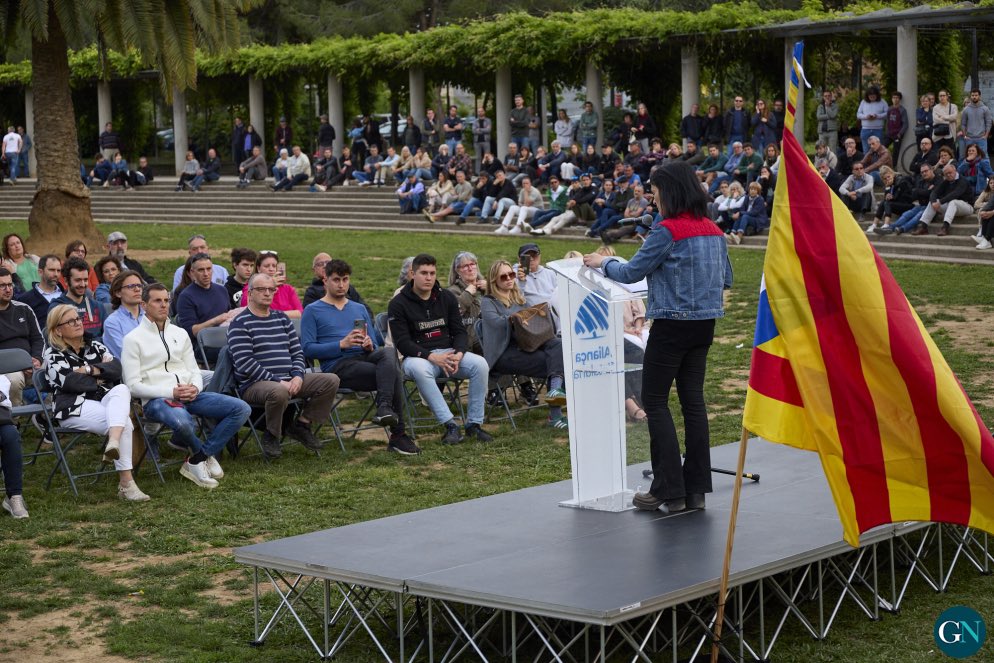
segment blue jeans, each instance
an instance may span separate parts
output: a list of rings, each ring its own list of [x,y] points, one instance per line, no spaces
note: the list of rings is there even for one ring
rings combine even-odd
[[[907,232],[915,228],[918,224],[926,208],[924,205],[917,205],[903,214],[894,222],[891,225],[896,231]]]
[[[352,177],[359,183],[366,183],[371,181],[371,175],[363,171],[357,171],[352,171]]]
[[[719,191],[721,182],[725,180],[732,181],[732,176],[728,173],[724,171],[719,171],[715,173],[715,178],[710,186],[709,185],[708,193],[712,195]]]
[[[436,380],[446,376],[441,368],[422,358],[409,357],[404,359],[402,365],[405,376],[415,381],[421,394],[439,423],[444,424],[451,422],[454,418]],[[489,370],[488,364],[484,358],[471,352],[466,352],[461,360],[458,371],[449,377],[469,380],[467,424],[482,424],[484,420],[484,400],[487,389]],[[432,354],[448,350],[434,350]]]
[[[193,401],[183,404],[183,407],[172,407],[166,403],[166,399],[160,398],[150,400],[144,407],[145,417],[152,421],[158,422],[173,430],[173,439],[181,445],[189,447],[192,455],[201,451],[208,456],[216,456],[245,423],[250,415],[252,409],[246,402],[233,397],[213,392],[201,392]],[[216,422],[206,441],[202,442],[197,436],[197,430],[194,416],[204,417]]]
[[[200,187],[205,181],[210,182],[214,182],[220,180],[220,175],[216,173],[207,173],[196,176],[191,182],[191,186],[195,189],[199,189]]]
[[[766,224],[766,219],[761,217],[756,216],[745,213],[740,214],[740,218],[733,223],[732,232],[745,233],[748,227],[752,227],[754,232],[760,231]]]
[[[563,212],[559,210],[546,210],[544,211],[540,211],[535,213],[530,222],[530,224],[533,228],[537,228],[547,223],[556,216]]]
[[[581,151],[584,155],[586,153],[586,149],[588,145],[593,145],[596,149],[596,136],[591,137],[587,137],[581,138]]]
[[[726,154],[730,156],[733,152],[732,146],[736,142],[745,143],[745,136],[741,135],[730,135],[726,145]]]
[[[860,133],[860,137],[862,145],[862,150],[865,155],[869,151],[868,140],[869,136],[875,136],[883,142],[883,129],[862,129]]]
[[[409,175],[414,174],[420,179],[433,179],[434,177],[432,170],[427,169],[423,168],[412,168],[404,171],[403,175],[405,178],[411,176]]]
[[[618,222],[624,215],[611,208],[604,208],[598,216],[597,220],[593,223],[590,229],[593,232],[598,233],[607,229]]]
[[[15,152],[7,152],[5,154],[8,164],[10,180],[12,183],[16,183],[18,171],[19,153]]]
[[[477,209],[481,207],[483,203],[478,199],[474,197],[468,201],[459,216],[464,220]]]
[[[530,147],[530,139],[526,136],[524,137],[512,137],[510,141],[517,145],[519,150],[523,147],[528,146]]]
[[[454,201],[449,205],[454,213],[461,213],[466,207],[467,203],[460,201]]]
[[[22,478],[23,468],[21,440],[17,427],[12,424],[0,425],[0,465],[2,469],[6,493],[8,497],[22,494]]]
[[[271,170],[272,174],[276,183],[286,178],[287,169],[278,167],[274,165]]]
[[[457,139],[446,139],[445,144],[448,146],[450,155],[455,155],[456,151],[456,146],[460,144],[461,141]]]
[[[424,206],[421,193],[417,193],[407,198],[399,198],[400,214],[418,213]]]

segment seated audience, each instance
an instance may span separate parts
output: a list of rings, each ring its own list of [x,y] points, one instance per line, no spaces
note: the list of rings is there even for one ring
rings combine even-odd
[[[939,181],[932,166],[927,161],[920,164],[919,173],[914,179],[912,190],[912,199],[913,207],[901,215],[897,220],[892,222],[888,228],[879,227],[873,231],[877,234],[901,234],[906,232],[913,234],[918,231],[919,222],[930,199],[931,193]]]
[[[918,227],[910,234],[915,235],[923,235],[928,234],[928,225],[937,217],[941,215],[942,227],[937,231],[937,236],[942,237],[948,235],[951,224],[955,217],[967,215],[973,212],[973,200],[975,196],[973,189],[967,180],[961,177],[952,163],[948,163],[942,170],[942,180],[935,186],[930,195],[929,202],[922,214]]]
[[[972,186],[975,195],[979,195],[986,185],[987,180],[994,172],[984,150],[977,144],[972,143],[966,146],[964,159],[959,164],[957,168],[959,174]]]
[[[545,210],[533,214],[531,222],[526,224],[522,230],[530,233],[534,230],[541,227],[552,219],[560,215],[565,212],[567,203],[569,199],[569,191],[566,187],[561,185],[559,178],[554,176],[549,178],[549,182],[546,191],[546,199]]]
[[[306,363],[296,330],[286,314],[271,307],[277,289],[275,280],[266,272],[252,275],[247,285],[246,308],[230,322],[227,335],[238,392],[249,405],[264,408],[266,430],[261,440],[263,452],[269,458],[280,458],[283,433],[283,419],[291,398],[301,398],[306,401],[295,421],[286,428],[286,434],[316,452],[324,446],[311,430],[312,423],[326,421],[330,414],[340,381],[334,374],[305,372]]]
[[[24,519],[29,517],[23,495],[23,465],[20,434],[16,425],[10,423],[11,417],[12,399],[10,398],[11,386],[8,376],[0,375],[0,420],[9,423],[0,423],[0,469],[4,484],[5,497],[2,502],[2,507],[16,519]]]
[[[107,244],[108,254],[117,258],[122,268],[138,272],[142,277],[146,284],[156,282],[156,280],[148,274],[140,262],[127,256],[128,242],[126,235],[122,232],[116,231],[109,234]]]
[[[745,190],[741,183],[737,182],[732,182],[727,189],[728,193],[724,200],[719,204],[718,211],[719,215],[718,222],[719,227],[727,233],[730,233],[733,227],[742,215],[742,209],[747,199]]]
[[[274,191],[291,191],[294,186],[305,183],[311,178],[311,165],[308,156],[304,154],[299,145],[294,145],[292,149],[292,155],[289,159],[285,177],[270,187]]]
[[[146,288],[142,297],[145,313],[137,328],[125,337],[121,359],[124,383],[135,398],[141,399],[145,419],[162,424],[173,431],[170,444],[187,448],[189,453],[180,470],[180,474],[202,488],[215,488],[224,473],[217,459],[227,443],[246,422],[251,412],[249,404],[237,398],[215,392],[205,392],[190,336],[169,322],[169,292],[160,284],[154,284]],[[197,434],[198,425],[194,417],[203,417],[213,424],[202,429],[206,439],[201,439]],[[210,269],[204,269],[198,278],[207,280],[208,285],[224,292],[223,287],[209,281]]]
[[[140,186],[145,186],[153,182],[154,178],[154,173],[145,156],[140,156],[138,163],[138,167],[130,171],[129,181],[130,187],[134,188]]]
[[[890,151],[885,147],[877,136],[871,136],[867,138],[867,143],[869,148],[863,158],[862,163],[864,167],[864,172],[872,178],[875,185],[880,185],[881,181],[879,173],[879,169],[884,166],[890,167],[893,163]]]
[[[755,234],[769,226],[769,220],[765,201],[762,196],[762,186],[756,182],[751,182],[748,187],[748,197],[743,204],[740,216],[733,224],[731,232],[726,236],[733,244],[740,244],[742,237],[746,234]]]
[[[539,348],[531,352],[526,352],[517,345],[510,321],[511,316],[527,307],[526,301],[518,287],[515,271],[509,262],[501,260],[494,263],[489,270],[491,290],[481,301],[481,315],[483,322],[483,336],[481,340],[485,359],[494,372],[500,374],[533,377],[546,381],[547,387],[546,402],[550,407],[548,425],[558,430],[569,427],[561,409],[565,404],[563,353],[560,339],[555,337],[547,341]]]
[[[428,254],[419,254],[412,262],[413,278],[389,303],[389,327],[395,346],[402,356],[404,374],[415,381],[421,394],[439,423],[445,426],[446,431],[442,439],[442,444],[458,444],[464,439],[437,382],[439,378],[448,377],[469,380],[465,435],[486,443],[493,439],[481,426],[484,419],[484,402],[488,383],[489,367],[484,359],[468,350],[468,335],[463,325],[456,296],[440,287],[436,277],[436,259]]]
[[[465,171],[457,171],[455,177],[455,183],[452,188],[452,194],[447,204],[440,210],[425,214],[428,221],[432,223],[451,214],[460,214],[466,207],[473,198],[474,190],[473,185],[467,180]],[[442,176],[440,173],[438,182],[440,182]],[[439,145],[440,150],[446,146]]]
[[[556,275],[550,270],[542,266],[541,251],[535,243],[527,243],[518,248],[518,262],[514,267],[519,282],[518,286],[529,307],[544,302],[554,309],[557,305],[557,298],[558,284]]]
[[[592,185],[591,175],[583,174],[577,182],[573,182],[566,202],[565,209],[562,213],[552,218],[543,227],[531,230],[531,235],[551,235],[559,230],[575,223],[581,222],[592,224],[596,219],[592,205],[596,197],[596,191]]]
[[[229,296],[230,308],[238,308],[241,304],[243,290],[254,270],[257,255],[254,250],[246,248],[235,248],[231,250],[232,272],[224,284]]]
[[[435,221],[433,214],[447,207],[454,193],[454,187],[446,171],[440,171],[437,179],[428,189],[426,193],[426,206],[423,211],[424,214],[430,223]]]
[[[230,299],[225,287],[212,281],[212,260],[205,252],[190,257],[188,261],[191,284],[178,295],[176,323],[179,327],[186,331],[190,339],[196,339],[201,330],[226,324],[238,313],[240,309],[230,309]]]
[[[478,261],[475,255],[465,250],[457,254],[453,260],[448,279],[448,290],[456,296],[462,321],[469,338],[469,350],[477,354],[483,354],[475,329],[475,323],[480,317],[480,303],[488,287],[488,283],[482,276],[478,267]]]
[[[854,138],[850,137],[845,139],[843,146],[837,156],[838,165],[836,169],[843,178],[848,178],[852,173],[852,167],[854,163],[861,163],[864,156],[857,148],[857,144]]]
[[[1,265],[19,277],[25,289],[38,277],[39,256],[28,253],[23,239],[18,233],[9,233],[2,239],[2,261]]]
[[[377,166],[383,159],[376,145],[369,145],[369,153],[362,165],[362,169],[353,171],[352,176],[358,183],[360,187],[370,186],[378,171]]]
[[[95,265],[91,272],[98,274],[99,283],[96,289],[92,289],[93,295],[95,300],[103,304],[110,304],[111,300],[110,285],[116,277],[121,271],[120,264],[116,258],[108,255],[101,258]]]
[[[874,183],[871,177],[865,174],[862,162],[856,162],[851,165],[851,172],[839,189],[842,200],[852,213],[857,217],[863,213],[870,211],[873,203],[873,189]]]
[[[82,323],[86,341],[99,340],[103,332],[103,322],[106,317],[109,308],[97,302],[88,288],[88,279],[90,268],[86,262],[77,258],[69,258],[62,268],[62,274],[67,284],[67,290],[50,304],[50,311],[53,307],[66,304],[74,306],[77,310]]]
[[[210,257],[210,252],[208,244],[204,235],[200,234],[196,234],[188,239],[188,258],[200,254],[206,254]],[[217,264],[213,264],[212,269],[212,281],[217,284],[221,285],[225,285],[228,279],[228,271],[222,266]],[[178,287],[186,265],[182,265],[175,270],[172,287],[174,291]]]
[[[425,189],[424,185],[418,178],[416,173],[412,172],[400,186],[396,191],[400,210],[400,214],[419,214],[425,207],[426,203],[424,195]]]
[[[110,287],[111,301],[113,311],[107,317],[104,324],[103,342],[114,357],[121,359],[124,338],[137,327],[144,315],[141,305],[144,285],[140,276],[136,272],[128,271],[123,271],[116,276]]]
[[[191,190],[196,191],[200,191],[201,186],[205,183],[210,183],[219,181],[220,177],[221,162],[214,148],[208,148],[208,157],[197,171],[196,175],[190,183]]]
[[[528,226],[527,221],[539,212],[544,211],[545,207],[541,192],[533,186],[531,180],[526,176],[522,181],[521,188],[518,194],[517,204],[509,207],[500,225],[495,232],[499,234],[520,234]]]
[[[0,267],[0,349],[21,349],[31,356],[34,369],[40,368],[45,343],[37,320],[30,306],[13,299],[13,274],[4,267]],[[3,390],[3,400],[9,399],[15,405],[19,406],[23,404],[22,396],[25,385],[30,386],[31,369],[7,374],[2,377],[7,383]],[[0,465],[5,465],[7,460],[5,456],[0,459]]]
[[[977,212],[980,229],[977,235],[972,237],[977,243],[977,250],[986,250],[994,248],[994,205],[994,175],[988,179],[987,186],[978,198],[975,204],[975,208]]]
[[[64,291],[60,284],[62,269],[62,263],[60,258],[53,254],[46,254],[40,258],[37,270],[38,274],[37,279],[25,284],[25,291],[17,297],[17,300],[26,304],[32,309],[40,326],[44,328],[51,303],[63,295]]]
[[[132,449],[133,427],[131,420],[131,394],[127,387],[121,383],[121,364],[100,341],[85,339],[83,327],[76,306],[58,305],[51,310],[47,323],[47,333],[49,344],[44,353],[44,367],[47,379],[52,388],[54,403],[54,420],[62,427],[108,436],[103,457],[105,462],[113,462],[119,478],[118,496],[127,501],[148,501],[150,497],[140,490],[132,477]]]
[[[878,228],[889,228],[891,219],[904,213],[913,207],[912,179],[896,174],[890,166],[885,166],[880,169],[880,176],[884,187],[883,191],[884,195],[882,200],[877,204],[873,221],[867,230],[867,234],[874,232]]]
[[[324,265],[326,294],[305,308],[301,325],[301,342],[305,358],[309,361],[319,360],[323,372],[337,374],[341,387],[359,391],[376,391],[376,408],[372,422],[390,428],[388,450],[405,455],[416,455],[421,451],[406,433],[403,419],[404,395],[402,379],[397,353],[387,347],[378,347],[373,334],[373,322],[366,308],[348,297],[348,293],[354,289],[350,282],[351,267],[342,260],[330,260]]]
[[[274,295],[267,305],[272,309],[283,312],[291,319],[301,318],[303,307],[294,287],[286,282],[286,264],[279,262],[279,255],[274,251],[260,251],[257,256],[255,264],[255,272],[265,274],[271,277],[276,284],[277,289]],[[241,306],[245,306],[247,292],[249,287],[247,282],[243,289]]]
[[[271,170],[273,176],[274,184],[279,182],[286,178],[290,163],[290,154],[288,148],[281,148]]]
[[[187,151],[182,173],[175,188],[177,192],[187,189],[194,191],[192,183],[197,176],[202,173],[199,162],[196,158],[193,151]]]
[[[498,222],[508,208],[514,205],[517,199],[517,192],[514,186],[506,176],[503,170],[497,170],[494,174],[494,180],[490,194],[484,201],[477,223]]]
[[[236,186],[240,189],[246,188],[250,185],[252,181],[265,181],[268,171],[266,161],[259,146],[254,146],[249,156],[239,164],[238,168],[239,174],[239,180]]]
[[[66,247],[64,255],[66,259],[74,256],[84,260],[86,260],[88,252],[86,245],[82,240],[77,239],[69,242]],[[89,280],[89,289],[95,293],[100,283],[98,276],[95,269],[91,269]],[[30,286],[31,282],[37,277],[37,273],[31,278],[23,280],[26,286]],[[64,289],[65,284],[60,282]]]
[[[95,158],[96,162],[94,167],[89,173],[89,181],[88,186],[94,183],[97,183],[105,187],[109,186],[109,180],[112,173],[112,163],[101,154],[97,154]]]
[[[112,184],[116,186],[122,186],[126,190],[131,189],[130,180],[131,174],[128,163],[121,154],[122,153],[116,152],[111,163],[111,172],[108,179],[103,186],[108,186]]]
[[[915,155],[909,167],[909,172],[914,175],[918,174],[922,163],[926,162],[933,166],[938,162],[939,155],[937,150],[933,149],[933,144],[930,137],[925,136],[920,139],[919,145],[920,149]]]

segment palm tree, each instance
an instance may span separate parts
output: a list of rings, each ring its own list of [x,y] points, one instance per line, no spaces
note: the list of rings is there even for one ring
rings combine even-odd
[[[75,116],[71,95],[66,35],[95,34],[101,45],[123,52],[135,50],[145,62],[160,72],[163,88],[168,97],[174,88],[182,89],[196,87],[196,48],[212,54],[236,47],[239,39],[239,14],[258,4],[258,0],[0,0],[0,23],[5,43],[10,44],[19,33],[31,41],[32,81],[35,109],[35,148],[37,156],[39,182],[29,218],[29,230],[33,245],[53,245],[68,238],[96,239],[98,235],[92,218],[89,191],[81,182]]]

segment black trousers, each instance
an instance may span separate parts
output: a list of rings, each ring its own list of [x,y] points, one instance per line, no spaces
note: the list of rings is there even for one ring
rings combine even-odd
[[[532,353],[521,350],[513,341],[495,363],[492,369],[494,373],[509,375],[516,375],[544,379],[554,375],[562,377],[564,373],[564,365],[560,338],[552,338]]]
[[[687,493],[711,493],[709,425],[703,391],[708,352],[713,340],[715,320],[680,321],[655,319],[651,328],[644,359],[642,391],[643,405],[648,417],[651,461],[654,477],[649,492],[658,498],[668,500],[684,498]],[[679,443],[673,419],[668,406],[669,394],[675,380],[684,421],[686,457],[682,464]]]
[[[344,359],[336,364],[333,371],[340,379],[340,386],[356,391],[377,391],[377,405],[389,404],[401,422],[393,431],[403,431],[402,417],[404,413],[402,376],[396,352],[393,348],[379,348],[371,353]]]

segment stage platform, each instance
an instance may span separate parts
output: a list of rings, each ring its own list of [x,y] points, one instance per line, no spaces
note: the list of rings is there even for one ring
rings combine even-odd
[[[734,477],[715,474],[706,509],[667,516],[631,511],[615,513],[560,507],[558,503],[571,497],[570,481],[550,484],[235,549],[235,561],[256,567],[256,643],[263,642],[275,624],[290,614],[320,656],[336,655],[356,633],[368,636],[385,660],[437,659],[436,644],[447,646],[440,660],[469,656],[473,661],[515,656],[521,647],[537,647],[550,660],[563,660],[604,659],[622,650],[648,661],[647,651],[670,651],[674,660],[708,650],[728,525]],[[940,589],[961,557],[983,571],[990,560],[985,538],[975,538],[969,530],[917,523],[885,526],[866,534],[858,551],[844,543],[838,517],[817,455],[755,439],[749,445],[746,468],[763,479],[743,485],[730,581],[732,589],[723,640],[726,656],[742,660],[765,660],[789,616],[798,621],[816,637],[824,636],[847,595],[872,619],[883,609],[896,610],[913,575]],[[258,583],[261,570],[282,598],[269,621],[260,632]],[[738,443],[713,449],[713,466],[735,468]],[[324,633],[324,647],[310,632],[305,604]],[[629,467],[629,486],[647,485],[640,465]],[[890,568],[889,598],[884,598],[877,576]],[[940,550],[938,571],[929,570],[927,560],[935,544]],[[951,540],[956,553],[941,559],[942,540]],[[816,617],[805,616],[803,603],[814,597]],[[878,559],[881,544],[887,554]]]

